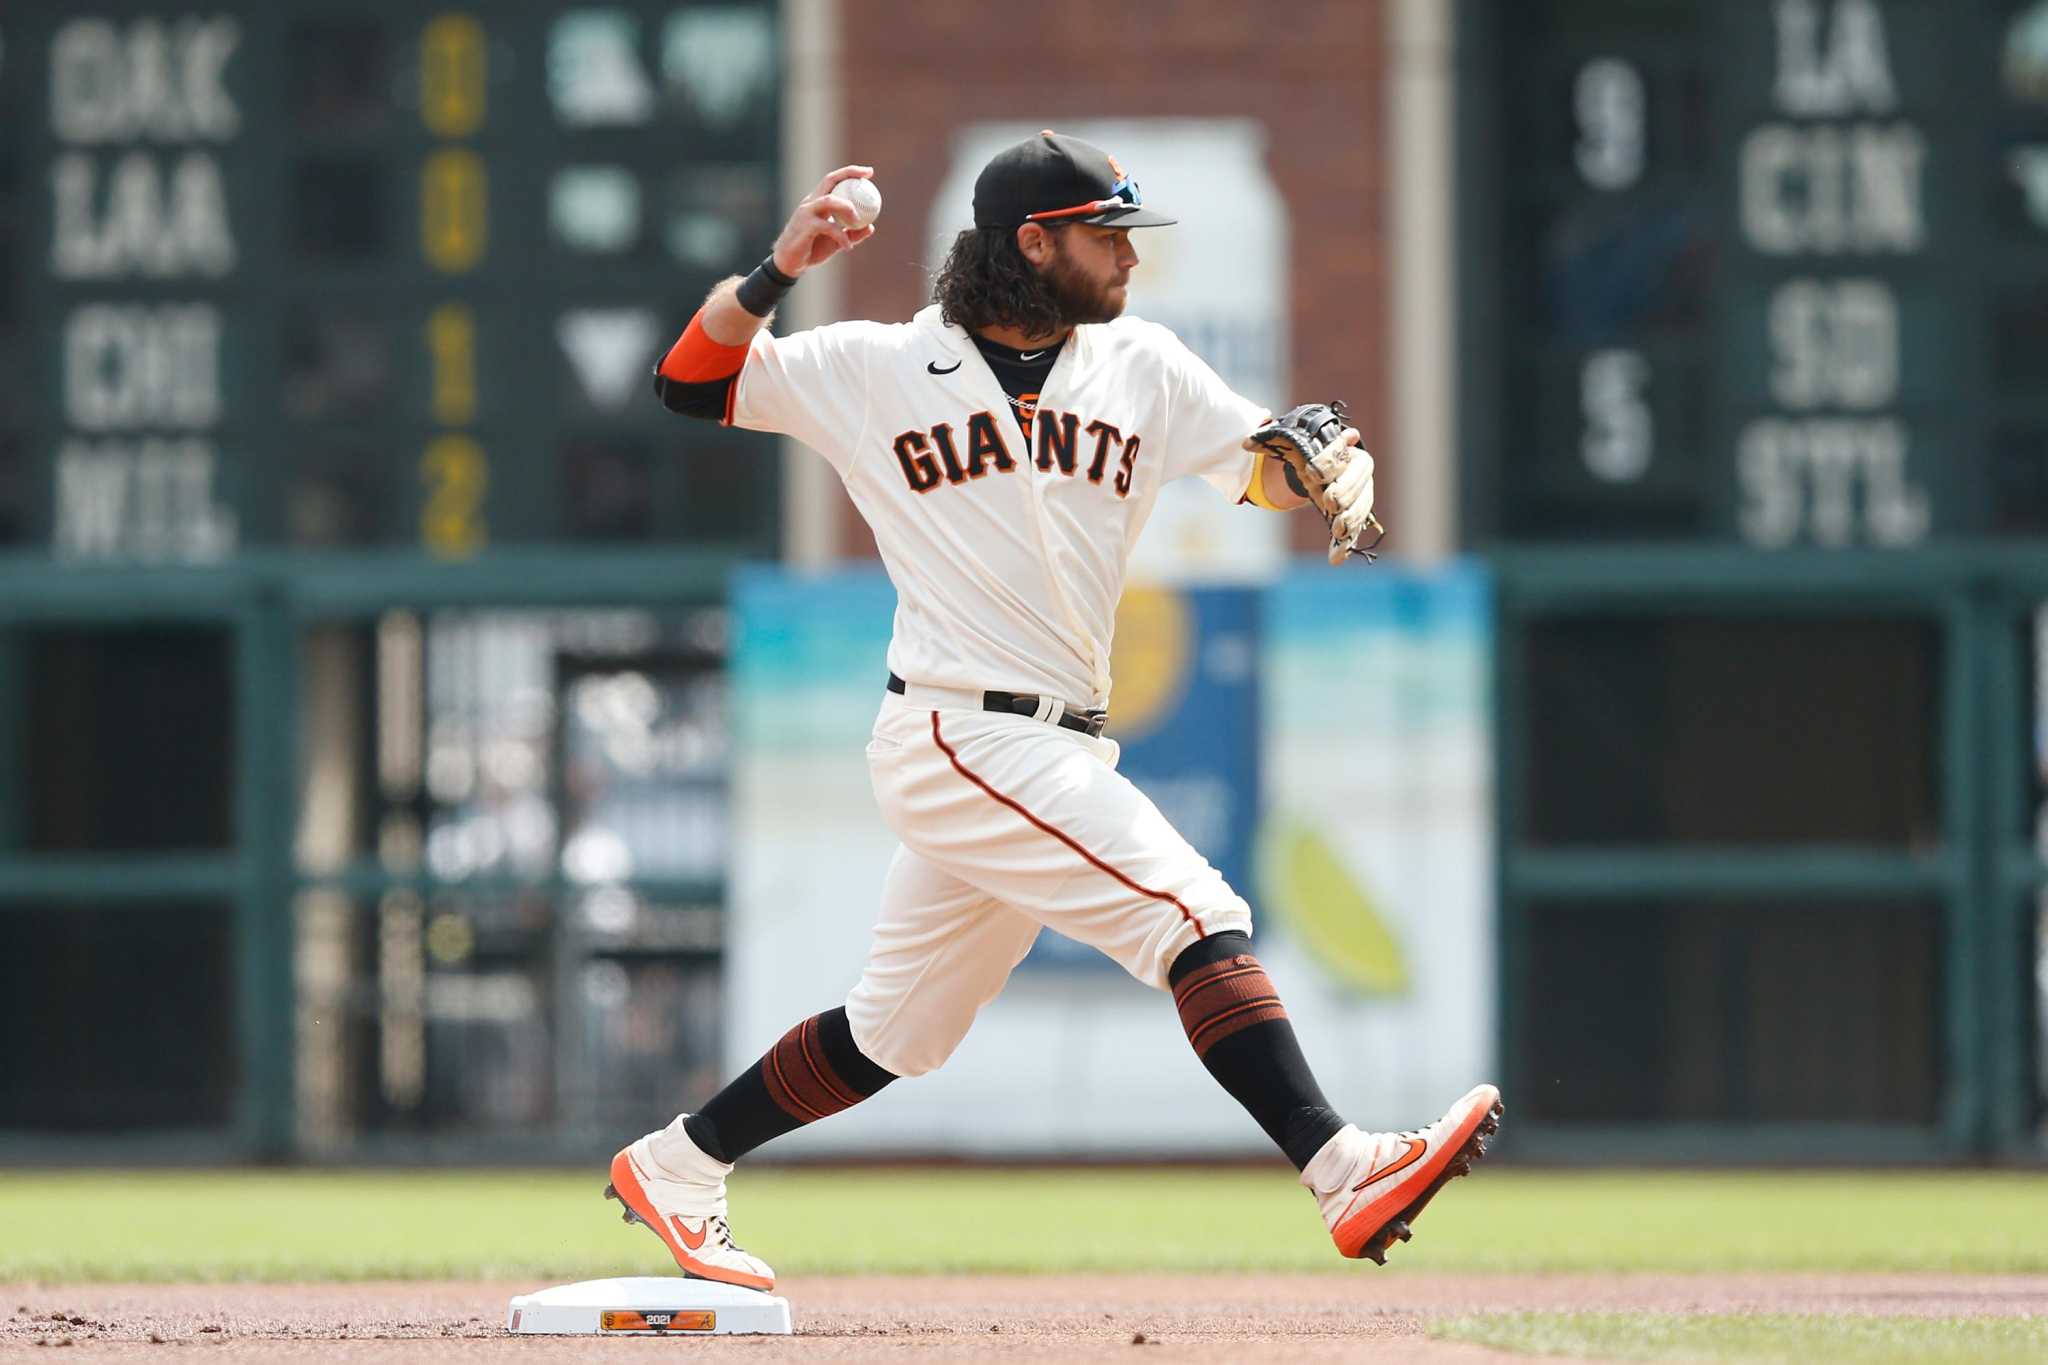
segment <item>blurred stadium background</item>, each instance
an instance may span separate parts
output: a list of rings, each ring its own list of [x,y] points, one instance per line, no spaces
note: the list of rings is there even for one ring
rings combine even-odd
[[[2048,791],[2048,0],[1467,0],[998,6],[901,0],[411,4],[9,0],[0,30],[0,1162],[576,1162],[664,1122],[853,982],[888,847],[859,751],[881,685],[889,600],[867,537],[821,461],[769,439],[673,420],[645,391],[647,369],[713,281],[758,260],[791,202],[831,165],[870,161],[886,199],[878,238],[795,291],[784,325],[912,312],[989,148],[1047,123],[1108,143],[1180,226],[1144,237],[1133,311],[1171,324],[1241,389],[1276,403],[1346,396],[1379,460],[1387,562],[1323,569],[1313,522],[1230,508],[1197,487],[1161,503],[1120,626],[1112,725],[1130,769],[1259,907],[1261,944],[1332,1092],[1363,1123],[1407,1127],[1486,1074],[1510,1100],[1506,1153],[1539,1161],[2038,1161],[2044,1151]],[[782,1156],[1237,1157],[1259,1136],[1209,1085],[1158,998],[1047,936],[949,1069],[770,1149]],[[1308,720],[1327,704],[1356,719],[1337,739]]]

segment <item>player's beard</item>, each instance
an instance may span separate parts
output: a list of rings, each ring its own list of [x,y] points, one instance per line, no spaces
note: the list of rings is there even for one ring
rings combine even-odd
[[[1066,256],[1064,250],[1057,250],[1044,272],[1044,279],[1057,307],[1061,327],[1108,322],[1120,316],[1124,308],[1124,300],[1114,293],[1122,281],[1099,281],[1092,278]]]

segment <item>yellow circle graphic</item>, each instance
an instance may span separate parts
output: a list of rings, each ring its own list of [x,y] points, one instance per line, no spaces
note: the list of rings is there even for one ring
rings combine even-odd
[[[1167,589],[1134,587],[1125,592],[1115,616],[1112,658],[1113,695],[1111,700],[1112,732],[1121,740],[1141,738],[1164,723],[1184,696],[1194,664],[1193,654],[1198,634],[1192,609],[1184,594]]]

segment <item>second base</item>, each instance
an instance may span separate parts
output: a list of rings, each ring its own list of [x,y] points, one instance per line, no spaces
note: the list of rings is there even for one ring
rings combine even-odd
[[[506,1330],[516,1334],[617,1335],[791,1334],[792,1323],[788,1300],[762,1292],[707,1280],[679,1277],[623,1277],[560,1285],[510,1299]]]

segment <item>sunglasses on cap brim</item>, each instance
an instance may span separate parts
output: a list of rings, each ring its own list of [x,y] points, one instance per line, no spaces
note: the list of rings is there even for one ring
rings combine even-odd
[[[1041,211],[1027,215],[1025,222],[1040,222],[1082,217],[1121,208],[1142,207],[1142,197],[1136,182],[1125,176],[1112,187],[1112,197],[1092,201],[1059,209]]]

